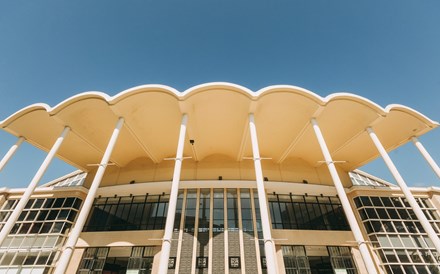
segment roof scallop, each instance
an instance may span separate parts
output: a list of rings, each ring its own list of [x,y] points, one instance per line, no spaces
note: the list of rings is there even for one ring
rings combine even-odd
[[[390,105],[384,108],[365,98],[347,93],[335,93],[324,98],[303,88],[286,85],[270,86],[255,92],[239,85],[227,83],[208,83],[193,87],[183,92],[164,85],[145,85],[132,88],[111,96],[101,92],[85,92],[69,98],[53,107],[43,104],[34,104],[22,109],[0,122],[0,127],[16,136],[24,136],[30,144],[48,151],[65,126],[72,128],[57,156],[84,171],[88,170],[88,164],[99,162],[118,117],[124,117],[125,122],[111,161],[121,167],[140,157],[147,157],[156,164],[168,157],[174,157],[182,113],[188,113],[187,140],[195,140],[195,147],[186,146],[184,154],[201,161],[212,154],[221,154],[238,161],[252,154],[248,128],[248,114],[254,112],[261,155],[279,164],[289,158],[300,158],[314,166],[323,159],[322,155],[310,124],[312,116],[317,119],[334,159],[344,161],[340,167],[347,171],[357,168],[378,157],[378,153],[364,130],[368,127],[373,127],[387,150],[393,149],[409,141],[412,136],[419,136],[440,125],[412,108],[400,105]]]

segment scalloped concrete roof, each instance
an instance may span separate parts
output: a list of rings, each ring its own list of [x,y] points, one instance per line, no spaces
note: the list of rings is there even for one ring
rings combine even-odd
[[[316,116],[334,160],[347,161],[339,167],[347,171],[355,169],[378,157],[378,153],[365,131],[365,127],[372,126],[387,150],[391,150],[409,141],[409,137],[421,135],[437,127],[438,123],[408,107],[400,105],[390,105],[384,108],[362,97],[346,93],[335,93],[324,98],[303,88],[285,85],[270,86],[254,92],[244,87],[229,83],[208,83],[193,87],[183,92],[164,85],[143,85],[123,91],[113,97],[101,92],[85,92],[69,98],[53,107],[43,104],[35,104],[22,109],[0,122],[0,127],[16,136],[24,136],[29,143],[44,150],[48,151],[66,124],[72,129],[58,153],[58,157],[83,170],[89,170],[88,164],[99,163],[118,117],[125,117],[125,123],[111,159],[116,165],[123,167],[135,159],[146,157],[157,163],[175,155],[181,117],[183,113],[188,113],[187,140],[184,154],[200,161],[210,155],[221,154],[238,161],[252,153],[248,129],[248,113],[253,112],[255,116],[261,156],[271,158],[274,163],[281,163],[289,158],[300,158],[315,167],[323,158],[310,124],[310,119]],[[190,138],[196,141],[193,147],[189,144]]]

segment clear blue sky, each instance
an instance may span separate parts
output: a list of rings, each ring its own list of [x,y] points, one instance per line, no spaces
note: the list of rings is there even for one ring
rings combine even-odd
[[[112,95],[136,85],[154,83],[165,84],[182,91],[196,84],[214,81],[225,81],[239,84],[255,90],[274,84],[289,84],[304,87],[322,96],[341,91],[354,93],[365,97],[383,106],[394,103],[407,105],[438,121],[440,116],[440,2],[435,0],[419,1],[306,1],[280,0],[270,1],[220,0],[180,1],[176,0],[136,1],[0,1],[0,120],[32,103],[43,102],[52,106],[69,97],[83,91],[102,91]],[[26,186],[46,155],[26,143],[0,174],[0,186],[17,187]],[[440,182],[411,143],[392,152],[391,156],[409,185],[439,185]],[[422,137],[421,141],[436,160],[440,163],[440,128]],[[363,167],[365,171],[394,182],[381,159]],[[58,177],[74,169],[56,161],[47,172],[42,183]],[[0,131],[0,158],[17,139]]]

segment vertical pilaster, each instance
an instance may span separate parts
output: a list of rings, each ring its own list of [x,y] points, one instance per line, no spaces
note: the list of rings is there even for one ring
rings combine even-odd
[[[408,187],[406,183],[402,177],[394,164],[372,128],[366,128],[369,135],[386,164],[402,191],[404,195],[414,212],[417,218],[433,243],[438,253],[440,254],[440,240],[436,233],[427,219]]]
[[[92,207],[95,196],[100,184],[114,148],[120,132],[124,122],[124,118],[120,117],[114,129],[106,149],[103,156],[91,185],[78,216],[75,224],[63,248],[63,251],[57,264],[54,273],[57,274],[62,274],[66,273],[67,268],[80,234],[84,226],[90,211]]]
[[[256,253],[257,267],[257,274],[261,274],[262,272],[260,246],[258,234],[257,219],[256,213],[255,198],[253,189],[250,189],[251,204],[252,210],[252,215],[254,232],[255,246]]]
[[[228,218],[227,211],[228,213],[227,194],[227,190],[228,189],[224,188],[224,193],[223,197],[224,205],[224,252],[225,273],[229,273],[229,239]]]
[[[317,122],[314,117],[311,121],[312,125],[323,155],[331,176],[341,203],[349,224],[354,236],[357,243],[367,270],[371,274],[376,274],[377,272],[376,268],[363,236],[359,225],[356,220],[354,213],[351,207],[347,196],[341,181],[338,174],[332,158],[329,151],[324,138]]]
[[[212,267],[213,259],[213,226],[214,198],[214,191],[212,187],[210,190],[210,207],[209,226],[209,246],[208,251],[209,249],[208,258],[208,274],[212,274],[212,270],[213,266]]]
[[[23,137],[19,137],[19,138],[15,144],[11,147],[5,155],[0,162],[0,171],[2,171],[2,170],[7,163],[8,163],[11,158],[12,157],[23,142],[26,139]]]
[[[70,127],[65,127],[60,135],[57,139],[43,162],[31,181],[25,191],[17,205],[0,232],[0,246],[8,235],[31,196],[48,167],[65,138],[70,130]]]
[[[414,144],[418,149],[422,155],[428,163],[439,178],[440,178],[440,168],[428,152],[416,137],[412,137],[412,140]]]
[[[275,246],[271,234],[271,229],[269,219],[267,203],[262,170],[261,161],[258,144],[257,134],[253,112],[249,116],[249,127],[252,145],[254,163],[255,169],[257,188],[259,198],[260,212],[262,225],[264,246],[265,250],[267,267],[267,274],[273,274],[278,273],[276,266]]]
[[[197,255],[199,240],[198,242],[199,230],[200,209],[200,199],[201,193],[200,188],[197,188],[196,197],[196,205],[195,214],[194,231],[193,238],[192,257],[191,270],[191,274],[196,274],[196,267],[197,269],[196,262]]]
[[[175,263],[175,274],[177,274],[179,273],[180,261],[181,252],[182,248],[183,234],[185,219],[186,210],[187,194],[187,189],[184,189],[184,193],[183,198],[181,215],[179,231],[178,243],[177,250],[176,258]]]
[[[173,178],[171,188],[169,203],[165,228],[162,245],[159,270],[158,273],[162,274],[166,274],[167,272],[169,256],[170,252],[172,235],[174,223],[176,209],[178,192],[179,188],[181,168],[183,159],[182,160],[183,155],[184,143],[185,138],[187,121],[188,119],[186,114],[184,114],[181,121],[179,137],[178,141]]]
[[[243,230],[242,214],[241,199],[241,190],[239,187],[237,190],[237,205],[239,233],[240,250],[241,264],[241,268],[242,274],[246,274],[246,264],[244,247]]]

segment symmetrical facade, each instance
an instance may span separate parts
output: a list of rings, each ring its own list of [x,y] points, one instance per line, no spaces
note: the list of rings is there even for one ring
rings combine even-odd
[[[198,86],[181,93],[166,86],[150,85],[133,88],[111,97],[103,93],[89,92],[72,97],[52,108],[43,104],[28,106],[0,122],[3,129],[19,138],[0,162],[1,171],[23,141],[47,151],[48,155],[26,189],[0,188],[0,273],[439,273],[440,253],[440,188],[409,188],[386,152],[408,142],[413,141],[439,178],[439,167],[416,138],[439,126],[436,122],[405,106],[391,105],[384,109],[363,97],[342,93],[322,98],[309,91],[294,86],[272,86],[256,92],[229,83],[211,83]],[[76,172],[36,187],[54,156],[78,168]],[[382,157],[396,180],[397,186],[356,169],[378,157]]]

